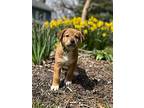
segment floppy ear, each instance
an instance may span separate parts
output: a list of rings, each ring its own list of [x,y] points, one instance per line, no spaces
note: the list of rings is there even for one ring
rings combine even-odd
[[[64,34],[67,29],[63,29],[63,30],[57,33],[57,36],[60,41],[62,40],[60,39],[62,39]]]
[[[81,34],[83,33],[79,31],[79,35],[80,39],[81,42],[85,40],[85,38],[83,34]]]

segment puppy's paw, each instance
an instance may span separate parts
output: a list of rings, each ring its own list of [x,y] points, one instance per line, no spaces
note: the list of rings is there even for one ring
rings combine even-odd
[[[52,85],[51,88],[51,90],[55,91],[59,89],[59,85]]]
[[[72,81],[67,81],[65,82],[66,86],[68,86],[72,84]]]

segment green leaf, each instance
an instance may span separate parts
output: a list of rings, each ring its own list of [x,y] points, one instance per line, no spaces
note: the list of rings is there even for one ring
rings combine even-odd
[[[102,60],[103,59],[103,55],[99,54],[96,56],[96,60]]]

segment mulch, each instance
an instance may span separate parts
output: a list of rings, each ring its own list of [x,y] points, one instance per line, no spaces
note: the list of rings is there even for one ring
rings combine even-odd
[[[45,61],[44,60],[42,65],[33,65],[32,68],[32,94],[33,108],[112,108],[113,102],[113,77],[112,79],[113,74],[113,70],[112,66],[113,66],[112,62],[104,61],[97,61],[91,56],[90,55],[81,53],[80,55],[79,53],[79,58],[78,63],[77,70],[79,73],[79,75],[74,77],[73,84],[67,87],[64,84],[64,80],[66,68],[62,73],[61,76],[61,80],[60,89],[57,91],[51,91],[50,88],[52,80],[53,70],[54,61],[54,57],[49,58],[49,59]],[[38,105],[40,106],[42,107],[38,107]]]

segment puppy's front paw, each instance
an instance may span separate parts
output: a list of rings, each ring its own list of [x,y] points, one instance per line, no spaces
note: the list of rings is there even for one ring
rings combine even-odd
[[[59,85],[52,85],[51,88],[51,90],[55,91],[59,89]]]
[[[72,81],[67,81],[65,82],[66,86],[70,86],[68,85],[72,84]]]

